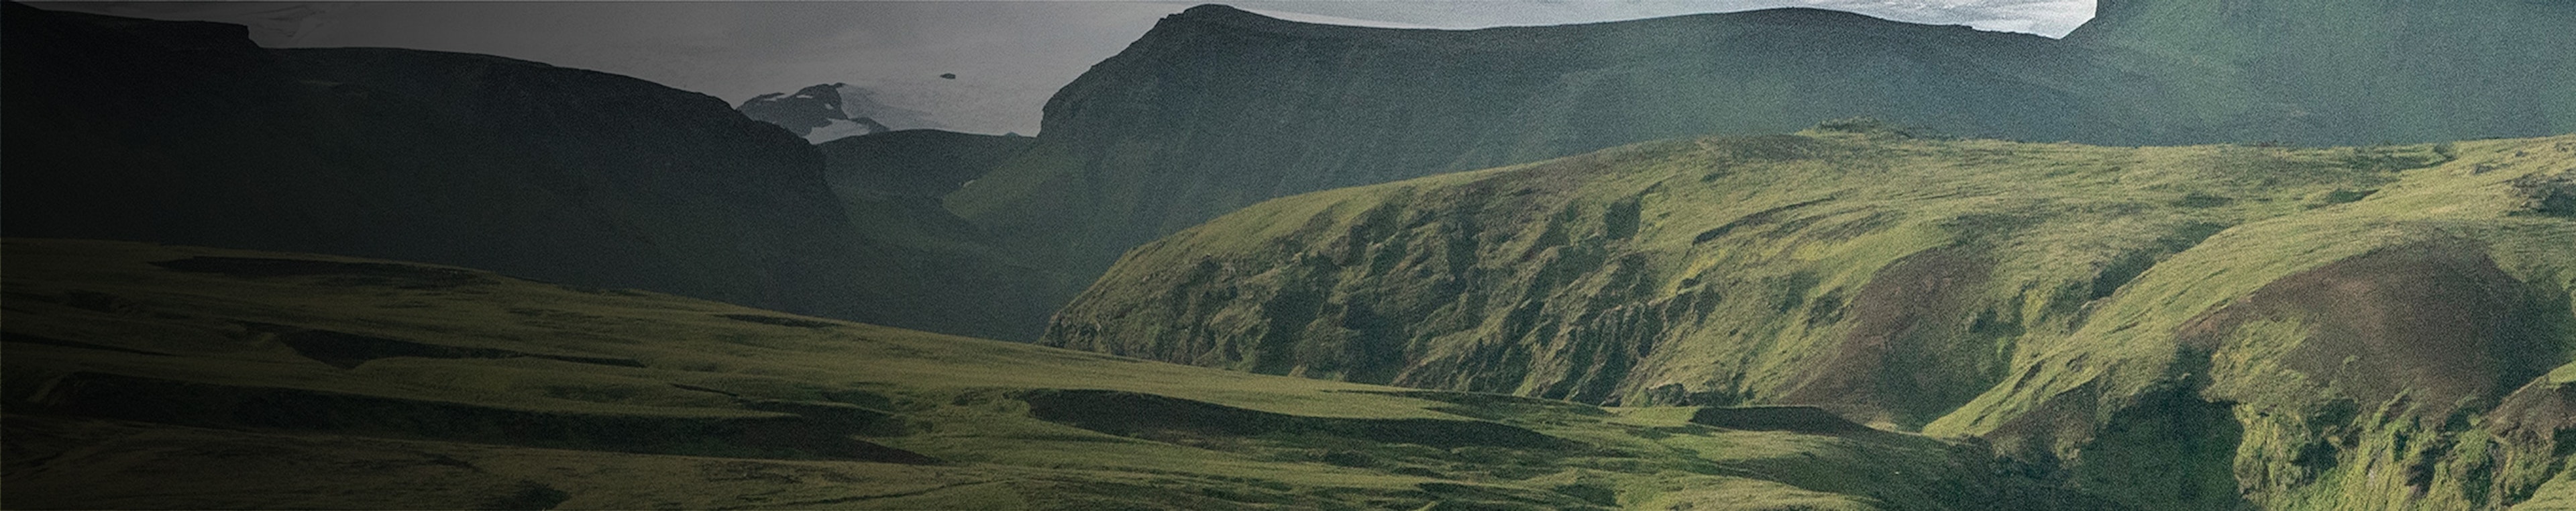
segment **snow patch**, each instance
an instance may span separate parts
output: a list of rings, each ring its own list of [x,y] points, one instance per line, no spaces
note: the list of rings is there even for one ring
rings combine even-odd
[[[827,125],[815,128],[807,132],[803,137],[812,144],[817,144],[848,137],[869,134],[874,132],[871,127],[846,119],[831,119]]]

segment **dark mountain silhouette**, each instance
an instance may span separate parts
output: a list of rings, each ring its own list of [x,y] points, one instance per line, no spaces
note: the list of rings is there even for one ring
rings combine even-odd
[[[819,151],[776,127],[745,118],[717,99],[620,76],[489,56],[394,49],[262,49],[251,44],[240,25],[153,21],[45,11],[9,2],[6,23],[6,235],[100,238],[387,257],[472,266],[572,285],[640,288],[808,313],[979,335],[1010,336],[983,319],[997,293],[1038,277],[897,233],[940,230],[935,207],[896,204],[879,195],[836,196]],[[1014,314],[1042,318],[1043,308]]]

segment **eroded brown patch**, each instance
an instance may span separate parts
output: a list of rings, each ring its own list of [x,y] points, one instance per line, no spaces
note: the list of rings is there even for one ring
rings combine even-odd
[[[2295,321],[2310,328],[2307,337],[2285,355],[2282,364],[2364,403],[2382,403],[2404,394],[2427,414],[2442,414],[2468,399],[2487,403],[2550,369],[2559,359],[2540,322],[2532,319],[2537,303],[2522,283],[2500,270],[2483,252],[2465,244],[2435,242],[2385,248],[2280,279],[2231,304],[2186,323],[2177,333],[2177,341],[2196,350],[2215,351],[2243,324],[2266,320]]]
[[[1988,277],[1991,264],[1979,253],[1966,247],[1952,246],[1917,252],[1882,269],[1837,313],[1852,326],[1833,350],[1805,368],[1806,378],[1779,397],[1778,402],[1821,406],[1856,420],[1918,424],[1966,402],[2000,376],[1994,350],[1966,346],[1970,316],[1959,298]]]

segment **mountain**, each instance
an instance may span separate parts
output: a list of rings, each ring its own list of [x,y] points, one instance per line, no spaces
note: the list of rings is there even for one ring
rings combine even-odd
[[[2097,502],[1996,468],[1979,444],[1867,429],[1801,408],[1602,408],[1556,401],[1255,375],[821,319],[652,293],[559,286],[448,266],[330,256],[91,241],[9,239],[1,243],[8,321],[0,329],[6,437],[0,504],[13,509],[124,508],[549,509],[553,508],[1114,509],[1604,509],[1618,507],[1877,509],[2098,509]]]
[[[937,124],[924,119],[925,113],[882,104],[873,99],[873,93],[863,88],[842,83],[809,86],[794,93],[770,93],[751,98],[736,108],[746,117],[784,127],[812,143],[818,144],[852,136],[906,129],[936,128]]]
[[[2158,97],[2152,81],[2105,71],[2120,59],[2035,36],[1901,23],[1828,10],[1782,9],[1583,25],[1454,31],[1359,28],[1287,22],[1220,6],[1200,6],[1167,18],[1124,52],[1096,66],[1049,100],[1038,146],[945,200],[959,215],[1037,246],[1064,248],[1075,273],[1094,273],[1132,246],[1270,197],[1562,156],[1639,141],[1707,133],[1771,133],[1792,131],[1825,119],[1875,115],[1946,132],[2032,139],[2140,143],[2180,137],[2094,96]]]
[[[2566,85],[2576,80],[2576,41],[2563,35],[2576,25],[2576,3],[2522,0],[2480,0],[2429,2],[2382,0],[2346,1],[2100,0],[2095,19],[2065,37],[2071,43],[2165,55],[2185,64],[2183,72],[2224,77],[2231,87],[2256,93],[2240,108],[2255,111],[2270,139],[2314,143],[2427,142],[2459,138],[2544,136],[2576,132],[2576,97]]]
[[[2315,149],[2224,145],[2142,149],[1909,137],[1880,125],[1852,121],[1791,135],[1678,139],[1523,165],[1307,194],[1265,202],[1135,249],[1056,317],[1042,344],[1261,373],[1628,405],[1808,404],[1878,427],[1982,438],[2051,479],[2143,509],[2370,507],[2413,501],[2432,508],[2490,508],[2519,502],[2564,472],[2571,346],[2576,346],[2576,220],[2563,197],[2576,194],[2576,137]]]
[[[1050,99],[1037,145],[943,199],[949,210],[1033,252],[1052,252],[1062,274],[1095,275],[1131,247],[1268,198],[1565,156],[1647,140],[1711,134],[1787,133],[1827,119],[1872,116],[1919,133],[2113,145],[2281,142],[2344,145],[2553,135],[2576,131],[2567,95],[2570,9],[2565,2],[2245,2],[2132,0],[2106,3],[2101,18],[2066,39],[1894,22],[1831,10],[1779,9],[1579,25],[1458,30],[1415,30],[1325,26],[1278,20],[1221,6],[1200,6],[1167,18],[1125,51],[1095,67]]]
[[[823,184],[820,156],[792,137],[734,113],[720,101],[624,77],[486,56],[391,49],[265,50],[250,44],[239,25],[150,21],[43,11],[8,3],[6,231],[10,236],[77,236],[385,256],[482,266],[570,284],[640,287],[801,310],[837,290],[814,287],[832,270],[817,263],[854,249],[842,212]]]
[[[6,19],[6,174],[6,235],[113,239],[385,257],[480,267],[571,285],[646,289],[805,313],[978,335],[1033,338],[1056,301],[1024,306],[1010,291],[1053,278],[956,248],[940,238],[961,222],[925,201],[835,188],[835,181],[906,194],[956,176],[899,169],[857,170],[774,126],[745,118],[718,99],[615,75],[482,55],[372,48],[271,50],[252,45],[240,25],[155,21],[46,11],[8,2]],[[991,316],[1028,318],[1002,327]]]

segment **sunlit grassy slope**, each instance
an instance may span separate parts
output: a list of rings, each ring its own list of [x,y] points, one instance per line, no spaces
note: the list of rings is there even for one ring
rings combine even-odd
[[[2576,425],[2561,379],[2544,378],[2576,345],[2569,298],[2576,267],[2576,137],[2341,148],[2218,146],[2140,148],[1914,138],[1869,122],[1843,122],[1794,135],[1689,139],[1625,146],[1580,157],[1275,199],[1136,249],[1056,318],[1044,344],[1256,372],[1634,405],[1774,403],[1822,405],[1854,420],[1939,435],[1984,437],[2025,470],[2142,508],[2491,508],[2525,501],[2565,467],[2560,428]]]
[[[1416,390],[1242,373],[810,318],[652,293],[567,287],[449,267],[334,257],[89,241],[12,239],[5,242],[6,508],[633,508],[1542,509],[1693,504],[1695,509],[1986,509],[1994,501],[2032,508],[2084,508],[2082,500],[1991,469],[1983,447],[1769,410],[1610,408],[1498,395]]]

